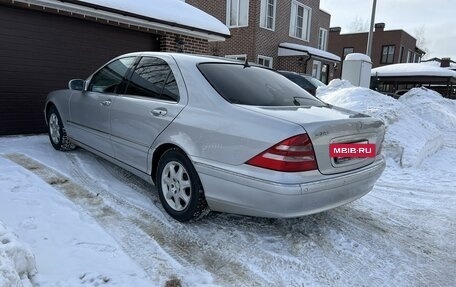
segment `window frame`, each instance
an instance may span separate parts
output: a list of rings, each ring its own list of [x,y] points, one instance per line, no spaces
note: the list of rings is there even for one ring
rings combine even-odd
[[[262,55],[258,55],[257,58],[257,64],[258,64],[264,67],[271,68],[272,70],[273,66],[273,57],[266,56]],[[264,65],[259,63],[260,59],[264,61],[264,60],[268,60],[270,62],[270,66],[266,66]]]
[[[251,0],[235,0],[233,1],[237,1],[237,10],[238,8],[237,15],[237,21],[236,25],[232,25],[231,20],[231,0],[227,0],[226,3],[226,26],[229,28],[237,28],[248,27],[249,25],[249,1]],[[246,24],[242,25],[238,24],[240,23],[240,6],[241,1],[246,1],[247,3],[247,7],[246,16],[247,14]]]
[[[344,60],[347,55],[353,53],[354,53],[355,49],[354,51],[354,47],[343,47],[342,53],[343,59]],[[345,54],[345,49],[352,49],[352,52]]]
[[[396,45],[392,44],[387,44],[389,45],[382,45],[381,53],[380,58],[380,64],[393,64],[396,52]],[[391,62],[388,61],[390,53],[389,52],[391,47],[393,47],[393,52],[391,58]],[[386,54],[386,58],[384,62],[384,49],[387,48],[388,53]]]
[[[414,53],[413,51],[409,49],[407,53],[407,63],[413,63],[413,53]]]
[[[270,0],[261,0],[260,11],[260,28],[263,28],[267,30],[274,31],[275,31],[276,21],[277,1],[278,0],[272,0],[273,2],[274,1],[273,7],[272,26],[271,28],[267,27],[268,23],[268,19],[269,13],[268,14],[269,2]]]
[[[290,21],[289,32],[289,36],[293,38],[308,42],[310,41],[311,27],[312,12],[312,8],[303,4],[303,3],[293,0],[291,4]],[[297,27],[298,13],[299,7],[303,8],[303,11],[308,9],[308,16],[309,14],[307,21],[306,37],[304,37],[304,17],[303,20],[303,25],[301,28],[303,37],[299,37],[295,35],[296,33]]]
[[[317,45],[318,49],[325,51],[327,51],[328,37],[328,30],[321,27],[319,29],[318,46]],[[321,34],[322,31],[324,31],[324,36],[325,36],[323,40],[324,40],[323,43],[324,44],[323,47],[320,47]]]

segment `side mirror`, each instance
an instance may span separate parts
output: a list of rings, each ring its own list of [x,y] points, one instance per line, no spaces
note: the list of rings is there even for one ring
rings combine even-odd
[[[69,89],[74,90],[83,91],[85,86],[85,80],[77,79],[72,79],[74,80],[70,80],[68,84]]]

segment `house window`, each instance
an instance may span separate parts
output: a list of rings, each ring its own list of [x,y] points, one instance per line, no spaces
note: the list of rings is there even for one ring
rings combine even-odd
[[[271,68],[272,68],[272,65],[273,59],[274,58],[265,56],[259,55],[258,56],[258,61],[257,59],[258,64]]]
[[[275,24],[276,4],[276,0],[261,0],[261,5],[260,26],[260,27],[271,30],[275,30]]]
[[[345,57],[349,54],[354,53],[354,48],[352,47],[344,47],[343,50],[343,59],[345,59]]]
[[[404,48],[402,45],[400,48],[399,63],[402,63],[403,62]]]
[[[386,46],[382,46],[382,54],[380,63],[383,64],[392,64],[394,60],[395,45],[388,45]]]
[[[420,61],[420,55],[418,53],[414,53],[414,63],[419,63]]]
[[[312,77],[316,78],[316,79],[320,80],[321,73],[321,69],[322,65],[321,61],[314,60],[313,62],[312,71]]]
[[[245,62],[245,61],[247,57],[247,55],[245,54],[241,54],[239,55],[225,55],[225,59],[226,58],[237,60],[244,62]]]
[[[319,36],[318,49],[325,50],[327,49],[327,36],[328,34],[326,29],[322,28],[320,28],[319,32]]]
[[[413,63],[413,52],[409,50],[407,54],[407,63]]]
[[[248,26],[248,20],[249,0],[227,0],[227,26],[230,27],[244,27]]]
[[[293,0],[291,9],[290,26],[290,36],[298,38],[309,42],[310,34],[311,12],[311,8],[308,7],[298,2],[294,1]]]

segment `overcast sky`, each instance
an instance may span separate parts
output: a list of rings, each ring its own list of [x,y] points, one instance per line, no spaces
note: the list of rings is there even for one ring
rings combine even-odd
[[[414,37],[416,29],[424,27],[426,43],[426,48],[429,49],[429,54],[424,58],[440,57],[450,57],[456,62],[456,0],[377,0],[377,6],[375,22],[385,22],[385,30],[394,29],[403,29]],[[320,8],[331,14],[331,27],[339,26],[342,27],[342,33],[347,33],[351,23],[357,18],[370,21],[373,0],[321,0]]]

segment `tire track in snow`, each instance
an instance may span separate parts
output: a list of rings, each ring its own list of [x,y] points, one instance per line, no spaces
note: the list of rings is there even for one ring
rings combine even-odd
[[[178,275],[189,276],[196,270],[204,275],[203,270],[207,270],[218,284],[229,286],[351,286],[424,286],[433,285],[448,286],[456,279],[452,270],[456,264],[456,260],[451,257],[455,248],[444,242],[432,242],[439,237],[429,232],[431,228],[420,220],[427,218],[439,218],[438,209],[431,209],[427,216],[423,215],[424,209],[411,212],[407,206],[410,202],[409,191],[399,186],[395,189],[385,186],[377,187],[367,196],[352,204],[323,213],[296,219],[265,219],[223,214],[211,213],[206,220],[184,225],[174,221],[164,214],[156,196],[148,185],[142,184],[141,180],[103,160],[88,153],[78,151],[63,154],[71,165],[69,176],[93,192],[99,193],[105,204],[111,207],[135,228],[128,226],[114,237],[136,230],[136,235],[144,237],[123,244],[125,249],[153,276],[159,277],[167,274],[168,270],[158,275],[156,270],[144,256],[142,248],[156,244],[164,256],[171,257],[163,260],[170,269],[177,270]],[[133,198],[124,197],[125,194],[116,194],[114,181],[125,182],[124,187],[137,191],[148,204],[137,204]],[[449,239],[455,238],[454,229],[441,227]],[[396,206],[385,205],[385,199],[398,201]],[[91,174],[91,168],[103,173]],[[100,176],[107,178],[108,182],[101,181]]]
[[[129,255],[142,266],[155,282],[159,282],[164,278],[179,278],[186,284],[186,278],[192,278],[190,283],[205,282],[211,286],[215,283],[208,279],[214,275],[216,284],[243,286],[260,286],[264,282],[256,281],[257,275],[241,263],[228,257],[220,249],[206,248],[211,245],[189,230],[185,225],[175,222],[166,222],[163,216],[159,218],[114,196],[89,180],[80,168],[73,169],[72,175],[80,179],[86,179],[84,183],[85,188],[66,177],[34,160],[21,154],[8,154],[6,157],[36,174],[49,184],[65,194],[68,198],[84,209],[102,225],[120,244]],[[153,262],[158,262],[158,266],[151,266],[151,257]],[[76,166],[79,164],[72,162]]]

